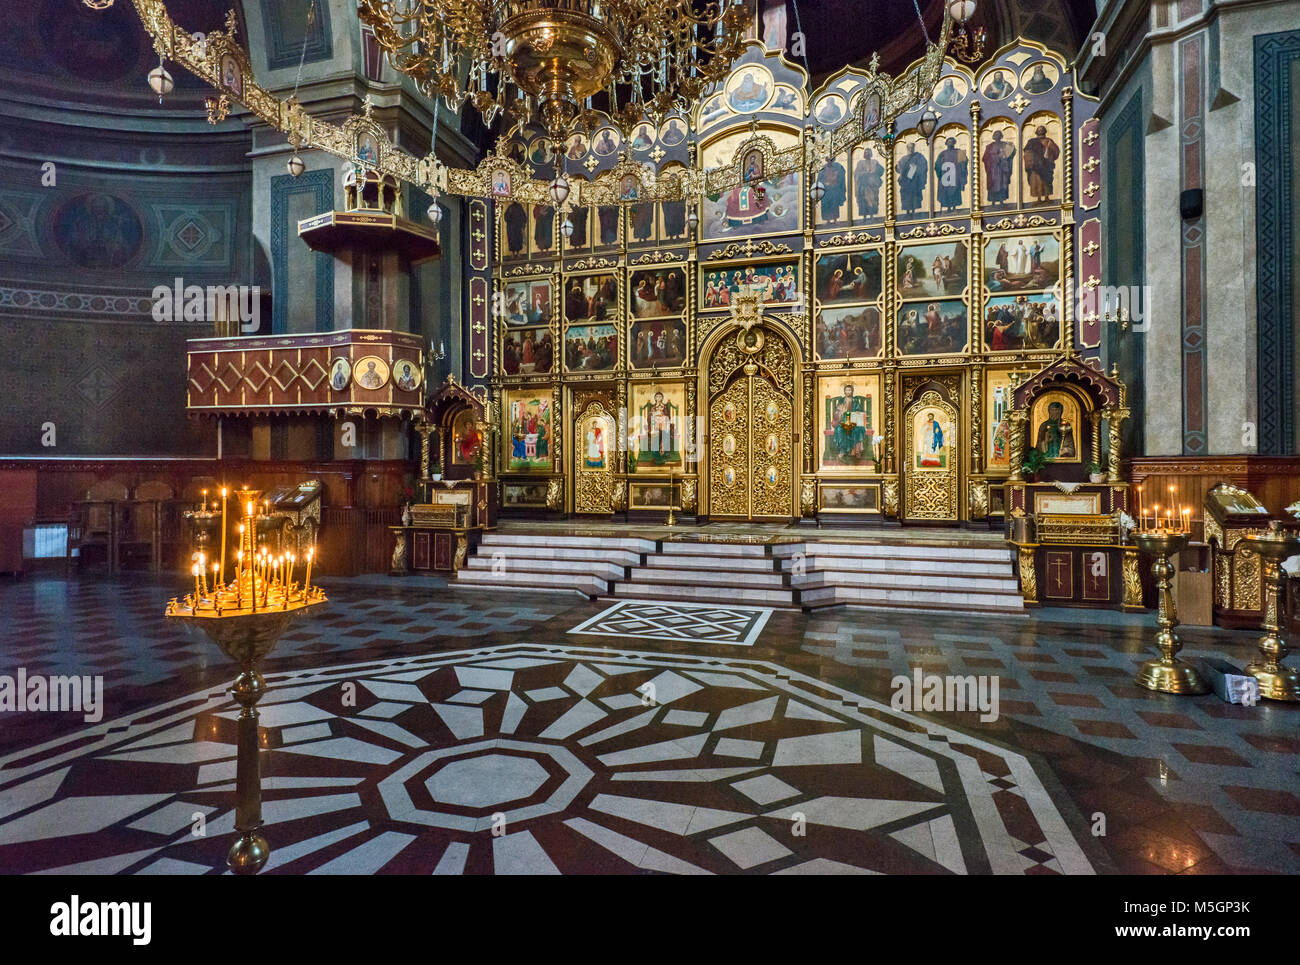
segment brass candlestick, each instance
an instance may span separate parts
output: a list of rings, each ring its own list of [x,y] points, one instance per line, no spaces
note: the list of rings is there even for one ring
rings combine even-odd
[[[668,527],[674,527],[676,524],[676,519],[674,509],[676,499],[675,490],[675,475],[670,474],[669,501],[668,514],[664,524]]]
[[[240,493],[245,512],[234,578],[222,583],[220,569],[214,568],[211,586],[203,582],[199,562],[192,570],[196,591],[182,600],[173,599],[166,608],[165,616],[199,628],[227,655],[241,666],[230,692],[241,708],[238,719],[236,792],[236,840],[228,852],[227,863],[235,874],[255,874],[265,865],[271,851],[262,830],[260,770],[257,703],[267,691],[260,666],[294,617],[328,601],[322,591],[310,584],[314,547],[307,555],[307,570],[302,586],[293,581],[293,556],[272,557],[255,552],[258,526],[255,497]]]
[[[1169,529],[1154,529],[1136,534],[1136,544],[1141,551],[1153,557],[1152,571],[1157,581],[1158,597],[1158,630],[1155,643],[1162,657],[1143,664],[1136,677],[1136,684],[1151,690],[1180,695],[1209,693],[1209,686],[1194,667],[1176,658],[1181,646],[1175,632],[1178,621],[1171,580],[1175,568],[1169,558],[1182,551],[1187,545],[1188,537],[1186,532]]]
[[[1260,659],[1248,665],[1247,672],[1258,680],[1260,696],[1274,700],[1295,702],[1300,700],[1300,671],[1282,663],[1289,649],[1282,635],[1286,605],[1285,580],[1281,568],[1282,561],[1300,553],[1300,539],[1281,530],[1275,520],[1266,534],[1253,534],[1242,537],[1249,549],[1259,554],[1262,563],[1266,595],[1263,623],[1266,632],[1259,640]]]

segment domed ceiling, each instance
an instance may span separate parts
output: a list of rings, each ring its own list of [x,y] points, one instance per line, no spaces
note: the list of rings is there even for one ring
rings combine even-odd
[[[26,0],[6,5],[5,29],[0,32],[0,74],[8,94],[64,103],[70,106],[96,106],[127,110],[158,110],[158,101],[147,85],[147,74],[159,62],[130,0],[121,0],[105,11],[88,10],[79,0]],[[234,8],[240,19],[240,44],[248,44],[239,0],[170,0],[167,7],[176,21],[195,31],[223,29],[227,9]],[[207,86],[184,69],[171,68],[177,89],[164,100],[163,109],[201,109]]]

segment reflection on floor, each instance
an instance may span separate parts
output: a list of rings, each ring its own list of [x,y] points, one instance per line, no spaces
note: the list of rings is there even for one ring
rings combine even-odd
[[[272,872],[1026,873],[1300,871],[1297,707],[1231,707],[1212,697],[1174,698],[1142,691],[1130,682],[1152,631],[1145,620],[1114,616],[1084,624],[1076,612],[1041,612],[1022,620],[864,611],[652,614],[558,597],[529,600],[445,587],[440,581],[371,579],[330,586],[331,606],[321,617],[296,624],[267,666],[270,692],[263,702],[265,798]],[[6,721],[0,749],[0,869],[219,873],[233,818],[234,706],[225,693],[233,667],[207,643],[161,623],[172,586],[49,580],[0,585],[0,611],[13,615],[0,642],[0,672],[103,674],[107,707],[101,724],[85,724],[76,714],[28,714]],[[891,709],[891,678],[920,668],[924,673],[997,675],[1001,717],[982,723],[976,713],[905,713]],[[1243,663],[1253,636],[1191,629],[1184,634],[1190,652],[1218,653]]]

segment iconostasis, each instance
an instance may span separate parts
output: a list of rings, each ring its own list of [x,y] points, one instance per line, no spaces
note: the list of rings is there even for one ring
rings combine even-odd
[[[501,152],[513,162],[501,179],[524,169],[547,181],[560,169],[577,185],[613,170],[620,204],[570,203],[567,210],[500,197],[494,204],[489,359],[501,420],[498,457],[504,509],[605,515],[637,511],[748,519],[880,517],[951,523],[1001,514],[1001,483],[1010,471],[1009,413],[1014,387],[1063,354],[1096,358],[1102,322],[1067,293],[1094,288],[1100,275],[1099,166],[1093,102],[1077,94],[1064,58],[1030,41],[1008,45],[976,72],[949,61],[930,99],[899,119],[894,139],[862,142],[822,162],[816,147],[841,124],[877,109],[858,71],[846,68],[810,94],[803,69],[754,43],[723,84],[699,102],[693,116],[642,124],[627,138],[612,124],[553,145],[541,132],[526,132]],[[679,200],[642,201],[650,171],[693,164],[710,170],[732,166],[738,182],[691,205]],[[928,139],[919,124],[927,109],[939,116]]]

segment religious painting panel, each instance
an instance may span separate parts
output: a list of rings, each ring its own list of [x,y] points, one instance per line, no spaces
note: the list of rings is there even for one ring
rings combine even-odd
[[[829,160],[817,175],[817,180],[824,188],[822,200],[815,204],[814,212],[817,227],[826,227],[849,223],[848,174],[849,154],[846,152]]]
[[[880,310],[874,306],[821,309],[817,315],[815,347],[818,360],[850,360],[878,358],[883,350],[882,317]]]
[[[788,84],[777,84],[774,97],[766,109],[771,112],[783,113],[802,122],[804,115],[804,93]]]
[[[681,117],[673,116],[665,120],[659,128],[658,137],[661,144],[667,148],[673,148],[683,143],[687,135],[687,122]]]
[[[819,376],[817,384],[817,437],[819,441],[818,471],[861,474],[875,471],[883,438],[880,429],[881,405],[880,378],[879,374],[845,373]]]
[[[632,151],[637,153],[649,151],[655,144],[657,140],[657,130],[651,123],[643,121],[634,128],[629,140],[629,145]]]
[[[919,132],[911,131],[899,137],[897,144],[895,170],[897,190],[898,217],[907,220],[929,218],[932,207],[932,182],[930,176],[929,149],[928,142]]]
[[[1012,368],[987,370],[985,389],[985,424],[987,431],[985,462],[987,471],[993,473],[1010,472],[1010,432],[1012,427],[1009,416],[1012,406]]]
[[[548,483],[543,482],[532,482],[528,483],[502,483],[502,505],[511,508],[546,508]]]
[[[724,94],[718,94],[704,101],[699,112],[699,128],[702,129],[711,126],[726,117],[730,112],[724,101]]]
[[[856,224],[877,221],[883,218],[885,166],[884,155],[879,144],[872,142],[855,148],[852,153],[852,175],[853,219]]]
[[[730,110],[738,114],[751,114],[762,110],[772,99],[776,86],[772,73],[765,67],[754,63],[732,72],[728,78],[724,87],[725,103]]]
[[[1082,461],[1081,410],[1078,398],[1066,390],[1054,390],[1042,393],[1034,402],[1030,419],[1031,433],[1030,438],[1034,447],[1040,451],[1049,462],[1078,463]]]
[[[593,212],[591,206],[575,206],[570,209],[567,216],[573,227],[572,233],[566,239],[561,232],[561,239],[562,250],[566,253],[573,253],[590,251],[593,239]]]
[[[1054,63],[1045,60],[1033,63],[1025,67],[1020,76],[1021,87],[1028,95],[1036,95],[1049,92],[1055,87],[1060,77],[1060,70]]]
[[[667,242],[688,240],[690,232],[687,222],[687,206],[685,201],[667,201],[658,203],[659,219],[658,229],[660,240]]]
[[[635,369],[648,369],[678,367],[685,362],[687,346],[687,332],[685,323],[679,319],[666,318],[635,321],[631,324],[629,340],[630,364]]]
[[[598,157],[607,158],[614,156],[622,143],[622,137],[618,130],[612,127],[605,127],[596,132],[592,141],[591,149]]]
[[[527,257],[529,250],[528,234],[529,230],[529,213],[527,207],[516,201],[512,201],[504,207],[501,216],[501,239],[503,243],[499,247],[507,257],[514,258]]]
[[[847,119],[849,110],[847,100],[839,93],[827,93],[818,99],[813,107],[813,118],[818,126],[828,129],[836,127]]]
[[[704,310],[730,307],[742,285],[757,285],[761,291],[761,303],[768,306],[797,304],[802,297],[799,276],[799,260],[792,260],[724,266],[701,265],[700,308]]]
[[[390,372],[388,363],[378,356],[366,356],[356,361],[353,368],[353,378],[356,385],[362,389],[373,390],[380,390],[388,383]]]
[[[618,365],[618,345],[617,332],[614,324],[606,324],[572,325],[567,327],[565,333],[565,368],[567,372],[576,373],[613,370]]]
[[[1058,347],[1062,336],[1061,307],[1055,294],[1050,292],[1030,295],[1008,295],[991,298],[986,305],[983,329],[986,351],[1008,351],[1052,349]]]
[[[968,286],[968,250],[966,242],[958,241],[906,247],[899,250],[897,262],[898,293],[901,298],[938,298],[962,295]]]
[[[634,245],[658,242],[658,205],[650,201],[641,203],[629,205],[627,209],[626,223],[627,245]]]
[[[506,390],[503,410],[506,422],[503,437],[503,458],[507,472],[551,471],[553,467],[551,446],[553,417],[550,389],[519,388]]]
[[[504,375],[543,375],[554,371],[554,344],[550,327],[533,328],[504,329],[501,334],[501,370]]]
[[[999,211],[1015,207],[1020,202],[1020,179],[1017,173],[1018,165],[1018,132],[1015,123],[1005,118],[992,118],[980,131],[980,162],[982,166],[982,186],[984,193],[984,207],[994,211]]]
[[[332,390],[337,391],[345,391],[351,381],[352,375],[352,367],[350,361],[344,357],[336,357],[331,364],[329,383]]]
[[[937,216],[950,216],[969,209],[970,135],[963,125],[948,125],[938,131],[934,139],[932,148],[934,157],[932,167],[935,189],[935,211]]]
[[[568,137],[564,144],[564,157],[570,162],[580,162],[586,157],[590,148],[590,143],[586,135],[581,132],[575,132]]]
[[[845,252],[820,255],[815,264],[817,302],[823,306],[834,303],[850,304],[876,301],[881,294],[883,257],[879,250],[858,252]]]
[[[657,318],[682,315],[686,306],[686,273],[683,267],[660,268],[637,270],[631,273],[629,286],[631,315],[635,319]]]
[[[243,71],[239,61],[233,54],[225,54],[221,60],[221,82],[237,99],[243,99]],[[373,153],[368,157],[358,151],[358,156],[363,160],[368,160],[376,164],[378,160],[378,150],[376,144]],[[367,135],[373,140],[373,135]]]
[[[546,136],[537,136],[528,144],[527,155],[530,162],[536,166],[548,165],[553,161],[555,152],[551,141]]]
[[[683,446],[685,402],[685,385],[678,383],[646,382],[631,383],[628,442],[628,471],[635,474],[681,471],[683,467]]]
[[[614,417],[598,402],[590,402],[574,421],[574,463],[573,510],[577,513],[607,514],[613,512],[613,472],[617,449],[616,439],[617,427]]]
[[[474,466],[476,453],[483,441],[472,409],[465,408],[454,416],[451,429],[450,461],[452,466]]]
[[[969,340],[967,307],[964,302],[956,300],[940,300],[929,302],[913,302],[904,304],[897,314],[896,346],[898,354],[907,356],[952,354],[965,352]]]
[[[622,205],[603,205],[596,208],[594,220],[591,225],[591,237],[593,246],[598,250],[618,246],[619,242],[622,213]]]
[[[422,381],[423,375],[422,370],[416,362],[405,359],[395,359],[392,366],[394,384],[397,389],[403,391],[414,391],[418,389]]]
[[[567,276],[565,280],[564,319],[568,324],[611,321],[619,316],[619,288],[617,276],[612,273]]]
[[[993,102],[1005,101],[1013,95],[1017,88],[1017,77],[1013,70],[1003,66],[999,66],[985,72],[981,79],[979,87],[984,99]]]
[[[508,282],[502,290],[498,314],[510,326],[533,326],[550,324],[552,316],[552,284],[549,278]]]
[[[674,487],[670,481],[658,484],[632,484],[629,488],[629,504],[632,509],[681,509],[675,504],[674,495]]]
[[[531,206],[530,216],[531,234],[531,254],[540,257],[549,257],[557,254],[556,237],[557,231],[556,209],[548,205],[537,204]]]
[[[821,485],[819,489],[819,512],[831,514],[844,513],[880,513],[880,487],[876,485]]]
[[[715,194],[706,195],[700,207],[700,236],[711,241],[797,232],[802,229],[802,214],[804,202],[803,180],[799,172],[792,172],[777,178],[767,178],[764,154],[756,149],[748,152],[741,160],[742,182]],[[733,164],[736,152],[753,134],[747,130],[725,135],[708,144],[701,153],[702,165],[707,168]],[[759,132],[771,139],[779,150],[800,143],[797,132],[779,128],[762,128]]]
[[[984,269],[984,284],[990,293],[1045,290],[1053,288],[1060,280],[1060,243],[1055,233],[1027,233],[992,237],[985,243],[983,263]]]
[[[954,463],[956,441],[956,428],[950,408],[936,403],[917,407],[912,411],[910,428],[912,468],[913,472],[940,472],[949,469]]]
[[[1022,196],[1027,204],[1059,204],[1061,199],[1062,157],[1062,125],[1059,117],[1049,111],[1030,116],[1022,129],[1023,141],[1021,151],[1023,174]]]
[[[936,86],[931,99],[935,105],[941,109],[946,110],[959,106],[966,98],[969,92],[969,86],[966,78],[959,75],[943,77]]]

